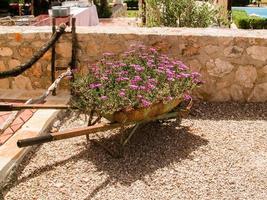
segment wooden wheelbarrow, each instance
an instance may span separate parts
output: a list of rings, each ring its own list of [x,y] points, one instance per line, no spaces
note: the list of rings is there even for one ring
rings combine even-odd
[[[89,134],[95,134],[101,132],[118,128],[124,129],[124,127],[128,126],[133,125],[133,128],[127,137],[120,142],[121,147],[125,146],[136,131],[139,126],[153,121],[158,121],[162,120],[175,119],[179,120],[187,116],[192,106],[192,101],[186,102],[186,106],[181,106],[182,100],[178,99],[172,101],[167,104],[159,103],[149,107],[150,108],[144,108],[128,112],[119,112],[111,116],[103,116],[111,122],[100,122],[101,116],[92,122],[93,113],[90,114],[88,127],[82,128],[75,128],[75,129],[46,134],[46,135],[30,138],[19,140],[17,142],[17,146],[21,148],[34,145],[60,140],[86,135],[87,141],[89,141]],[[0,110],[5,111],[28,109],[68,109],[71,107],[68,105],[52,105],[40,104],[22,105],[2,104],[0,106]],[[115,153],[108,149],[102,146],[110,154],[115,157],[120,157],[121,154]],[[93,140],[91,141],[95,142],[100,145],[100,144]]]

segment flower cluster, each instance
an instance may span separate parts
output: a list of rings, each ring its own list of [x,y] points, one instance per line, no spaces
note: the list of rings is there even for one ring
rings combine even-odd
[[[165,55],[161,54],[154,48],[148,48],[142,45],[132,47],[129,51],[125,52],[121,55],[115,55],[111,53],[105,53],[100,61],[96,64],[89,67],[89,73],[85,76],[75,74],[75,80],[72,86],[75,94],[71,104],[84,112],[94,109],[105,114],[111,114],[117,111],[126,110],[144,107],[148,107],[152,104],[160,102],[167,102],[175,98],[190,98],[189,94],[193,88],[202,82],[199,80],[200,74],[195,72],[190,72],[187,66],[178,60],[172,59]]]

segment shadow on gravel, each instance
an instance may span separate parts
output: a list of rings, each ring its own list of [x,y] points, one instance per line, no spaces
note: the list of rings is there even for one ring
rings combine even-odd
[[[84,199],[90,199],[109,184],[118,182],[123,185],[129,185],[138,180],[144,180],[144,176],[148,176],[157,170],[171,165],[186,159],[191,159],[190,154],[201,146],[208,144],[208,141],[192,133],[191,132],[189,127],[178,127],[173,123],[165,124],[155,123],[151,123],[147,125],[137,130],[137,131],[126,146],[124,150],[124,156],[119,159],[112,158],[109,154],[97,145],[90,144],[89,146],[77,154],[66,159],[37,169],[26,176],[15,181],[14,184],[6,186],[4,191],[8,191],[11,187],[30,180],[43,174],[53,170],[59,166],[63,166],[69,162],[75,162],[82,159],[89,163],[93,163],[98,171],[104,172],[109,178],[99,185],[92,191],[87,191],[91,193]],[[108,146],[117,142],[119,142],[120,134],[118,133],[108,137],[107,136],[99,138],[99,143]],[[27,165],[30,159],[30,158],[24,162],[23,166]],[[19,174],[23,169],[20,169],[17,174]],[[35,157],[36,152],[31,156]]]
[[[189,127],[183,127],[175,128],[174,124],[165,125],[157,123],[153,123],[139,129],[132,138],[129,144],[125,147],[123,157],[119,159],[115,159],[110,156],[101,148],[95,145],[88,149],[98,156],[88,157],[88,158],[96,167],[98,171],[102,171],[108,175],[109,179],[102,184],[96,187],[86,199],[90,199],[94,196],[109,183],[118,182],[123,185],[129,185],[138,180],[143,180],[144,176],[148,176],[157,170],[186,159],[191,159],[190,154],[201,146],[208,144],[208,141],[198,136],[191,133]],[[119,141],[119,133],[109,138],[102,138],[98,141],[103,145],[108,145],[115,141]]]
[[[197,102],[199,103],[195,103],[192,109],[188,118],[190,119],[219,120],[267,120],[267,103],[247,103],[227,102],[223,102],[219,103],[213,102]]]

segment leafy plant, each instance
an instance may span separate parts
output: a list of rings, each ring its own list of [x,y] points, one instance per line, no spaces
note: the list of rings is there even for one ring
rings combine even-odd
[[[180,60],[172,59],[165,55],[161,54],[155,49],[140,45],[133,47],[128,51],[120,55],[114,55],[110,53],[106,53],[99,63],[89,67],[89,73],[86,75],[75,74],[75,80],[72,86],[75,94],[72,100],[72,105],[83,112],[90,112],[92,109],[105,114],[111,114],[117,111],[148,107],[152,104],[160,102],[167,102],[173,99],[185,96],[187,99],[189,94],[200,82],[199,77],[199,73],[189,71],[188,67],[183,64]]]
[[[247,11],[241,10],[233,10],[233,20],[235,24],[236,24],[238,28],[247,29],[266,29],[267,27],[267,19],[255,16],[250,16],[245,12]]]
[[[227,20],[225,13],[221,12],[221,8],[206,2],[201,2],[193,0],[181,0],[177,1],[169,0],[146,0],[147,5],[146,16],[147,21],[145,26],[157,26],[161,25],[175,27],[177,26],[182,27],[207,27],[214,24],[219,25],[223,24],[227,25]]]

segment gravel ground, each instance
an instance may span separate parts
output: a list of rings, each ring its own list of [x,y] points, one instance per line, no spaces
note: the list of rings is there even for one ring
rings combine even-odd
[[[4,188],[5,199],[23,199],[27,200],[36,199],[155,199],[263,199],[267,199],[267,104],[234,104],[198,103],[193,109],[188,119],[183,119],[181,125],[177,127],[173,122],[164,124],[154,123],[141,128],[133,137],[124,152],[124,158],[114,159],[97,145],[93,144],[86,145],[84,136],[42,145],[29,155],[22,164],[17,173],[17,179],[12,182]],[[84,120],[73,117],[75,121],[66,120],[60,129],[84,125]],[[118,134],[110,135],[108,131],[98,142],[108,144],[118,140]]]

